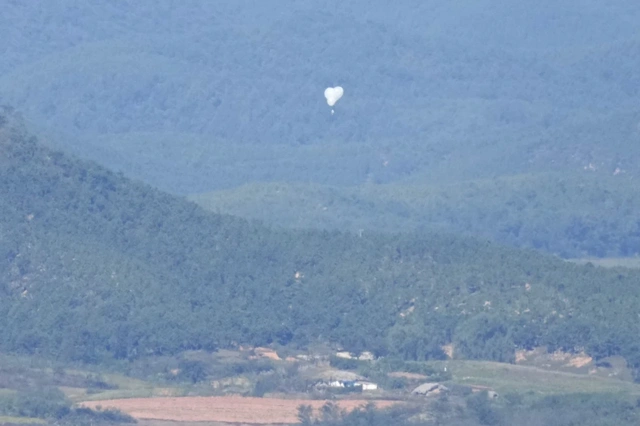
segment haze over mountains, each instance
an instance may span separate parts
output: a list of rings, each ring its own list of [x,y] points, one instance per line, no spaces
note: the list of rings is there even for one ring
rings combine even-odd
[[[35,334],[5,335],[5,349],[31,351],[90,347],[118,357],[228,344],[239,336],[254,343],[304,342],[319,334],[355,347],[402,348],[388,339],[410,340],[428,324],[435,331],[428,312],[460,292],[463,305],[481,287],[495,297],[539,278],[538,322],[563,309],[572,321],[592,321],[591,307],[604,291],[626,298],[635,276],[572,266],[540,255],[432,232],[486,237],[512,246],[531,247],[567,257],[636,255],[640,250],[637,179],[640,161],[640,66],[640,6],[631,1],[597,2],[540,2],[527,7],[492,1],[446,3],[405,1],[390,10],[384,1],[311,3],[295,1],[262,2],[238,1],[176,4],[146,1],[76,5],[71,2],[8,3],[1,17],[0,101],[15,106],[53,151],[31,142],[19,125],[5,124],[4,194],[6,291],[20,303],[4,305],[21,327],[31,323]],[[125,324],[165,323],[173,332],[139,331],[112,323],[115,329],[42,334],[24,304],[44,289],[57,289],[48,296],[74,305],[70,315],[51,311],[46,324],[88,324],[101,302]],[[497,353],[470,348],[468,356],[508,359],[513,347],[542,343],[571,348],[546,328],[520,334],[521,319],[499,317],[506,323]],[[632,297],[626,309],[604,313],[603,328],[581,338],[596,354],[632,353],[628,333],[615,334],[615,348],[601,349],[615,321],[629,321],[636,302]],[[187,195],[212,211],[232,213],[285,227],[345,230],[352,233],[273,229],[234,218],[209,214],[192,204],[130,181],[96,165],[69,159],[57,149],[88,159],[169,192]],[[405,357],[439,356],[439,345],[459,338],[472,327],[455,312],[446,313],[447,322],[422,349],[407,349]],[[424,317],[409,334],[395,330],[397,315],[416,295],[425,291]],[[78,285],[116,281],[123,269],[128,271],[117,303],[112,290],[89,291],[86,299],[67,298]],[[124,301],[135,288],[153,289],[153,312],[140,311]],[[279,307],[268,321],[235,323],[267,302]],[[321,93],[334,83],[346,89],[332,117]],[[206,328],[182,335],[189,314],[203,324],[220,323],[220,334],[209,335]],[[174,301],[188,313],[162,322],[162,303]],[[500,295],[506,314],[524,296]],[[556,298],[569,287],[575,300],[559,309]],[[315,285],[301,288],[292,277],[303,272]],[[502,277],[487,271],[498,263],[505,265]],[[549,264],[568,284],[546,275]],[[450,245],[455,249],[440,259],[434,253]],[[345,312],[358,312],[345,329]],[[380,314],[379,323],[367,317],[371,308]],[[435,262],[427,275],[421,268],[424,261]],[[28,286],[45,278],[59,284]],[[203,299],[226,309],[203,308]],[[572,328],[560,320],[558,334]],[[66,357],[100,357],[69,353]]]
[[[136,2],[100,2],[75,7],[73,2],[12,2],[4,8],[0,32],[4,50],[0,73],[0,97],[4,103],[13,105],[60,146],[168,190],[182,194],[208,191],[259,181],[357,185],[366,181],[436,183],[536,172],[578,172],[591,163],[608,176],[619,167],[629,174],[638,173],[640,137],[639,79],[636,71],[640,65],[639,5],[629,0],[610,1],[605,9],[599,1],[538,2],[524,7],[500,1],[403,1],[390,14],[386,1],[367,1],[310,3],[290,0],[265,2],[233,1],[176,4],[144,0]],[[322,98],[324,87],[340,83],[347,92],[332,118]]]
[[[640,227],[640,3],[631,0],[516,3],[503,0],[401,1],[216,0],[210,1],[129,0],[28,2],[8,0],[0,13],[0,350],[0,370],[0,423],[109,424],[133,420],[116,412],[73,409],[71,403],[103,395],[204,395],[233,393],[317,397],[316,377],[347,369],[379,384],[379,395],[417,403],[395,411],[375,413],[372,408],[348,415],[325,411],[321,419],[301,418],[304,424],[343,426],[354,424],[505,425],[638,424],[640,368]],[[417,400],[411,391],[422,379],[451,385],[444,398]],[[371,351],[374,362],[330,357],[319,367],[316,354]],[[97,372],[114,369],[131,376],[115,380],[63,369],[72,366]],[[344,86],[344,96],[331,108],[323,97],[325,87]],[[497,387],[500,398],[472,392],[471,386]],[[282,360],[252,359],[259,350],[278,354]],[[585,362],[566,372],[577,356]]]
[[[624,205],[634,205],[640,160],[640,35],[640,5],[628,0],[615,0],[604,7],[597,1],[538,2],[527,6],[498,1],[403,1],[390,13],[383,1],[325,2],[321,4],[289,0],[273,2],[233,1],[176,4],[143,0],[136,2],[103,2],[77,6],[72,2],[7,4],[2,15],[3,60],[0,66],[0,102],[16,107],[48,143],[177,194],[208,194],[194,198],[207,207],[214,202],[217,210],[257,218],[270,223],[326,226],[356,232],[360,229],[396,231],[424,228],[489,237],[506,243],[546,250],[565,257],[596,256],[630,256],[639,252],[640,225],[630,209],[601,209],[601,205],[622,199]],[[346,92],[332,117],[322,97],[324,87],[341,84]],[[324,206],[328,196],[336,213],[325,219],[310,211],[308,206]],[[272,184],[283,185],[291,196],[273,199]],[[375,217],[382,205],[393,206],[383,221]],[[376,206],[352,217],[362,204]],[[410,197],[396,195],[411,184]],[[489,206],[477,205],[483,199],[493,199]],[[535,199],[525,193],[539,188]],[[438,195],[454,192],[449,200]],[[550,222],[556,229],[543,229]]]

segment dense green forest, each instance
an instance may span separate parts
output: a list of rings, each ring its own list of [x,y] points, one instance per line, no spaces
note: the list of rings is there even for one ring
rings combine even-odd
[[[517,246],[539,248],[564,257],[595,256],[630,256],[638,254],[638,221],[634,218],[640,157],[640,81],[636,71],[640,66],[640,5],[634,0],[614,0],[604,5],[597,0],[543,1],[516,7],[496,0],[450,2],[409,0],[395,6],[392,14],[383,0],[314,3],[293,0],[189,2],[142,0],[80,4],[70,1],[37,3],[9,1],[0,17],[2,56],[0,63],[0,102],[16,106],[47,143],[168,191],[182,195],[226,191],[212,194],[214,209],[274,223],[354,231],[360,228],[394,232],[420,229],[469,234]],[[344,85],[346,92],[332,116],[321,94],[326,85]],[[274,204],[268,192],[275,184],[296,193]],[[320,213],[311,206],[332,204]]]
[[[267,360],[227,363],[221,355],[242,345],[270,346],[284,353],[317,348],[368,351],[385,358],[372,363],[330,356],[329,366],[358,373],[393,392],[402,388],[405,406],[388,410],[361,409],[347,414],[330,403],[313,416],[308,406],[299,408],[302,426],[639,425],[640,400],[623,386],[563,387],[535,368],[467,360],[515,361],[516,350],[542,347],[591,355],[597,370],[617,355],[624,357],[636,382],[640,383],[640,269],[596,267],[621,256],[629,266],[640,260],[640,74],[640,3],[634,0],[547,0],[518,4],[500,0],[408,0],[390,5],[384,1],[218,0],[214,2],[177,2],[170,0],[106,0],[86,3],[64,0],[54,2],[5,2],[0,13],[0,106],[0,118],[0,351],[18,360],[0,367],[0,422],[29,419],[54,425],[106,425],[135,421],[119,411],[76,407],[69,387],[98,393],[119,388],[100,374],[109,367],[160,385],[197,389],[209,380],[248,373],[250,395],[310,391],[296,367],[276,367]],[[437,398],[407,396],[413,385],[387,374],[392,370],[420,373],[452,386]],[[528,368],[545,386],[512,389],[502,383],[508,369]],[[484,385],[504,385],[497,400],[471,391],[464,378],[483,365]],[[331,111],[322,96],[325,86],[343,85],[346,94]],[[453,344],[455,360],[444,361],[444,344]],[[92,373],[64,372],[71,364]],[[123,396],[145,383],[122,387]]]
[[[215,190],[259,181],[340,185],[357,185],[370,180],[377,182],[447,183],[496,176],[544,172],[576,172],[593,163],[603,175],[610,175],[618,167],[636,176],[640,162],[639,93],[640,5],[634,0],[612,0],[605,6],[598,0],[541,1],[517,6],[494,0],[464,0],[453,3],[434,0],[408,0],[395,5],[392,12],[383,0],[328,1],[321,3],[290,0],[191,2],[180,3],[154,0],[93,2],[81,5],[71,0],[52,2],[7,2],[1,17],[0,102],[16,106],[49,142],[169,191],[185,194]],[[332,117],[321,93],[326,86],[343,85],[346,92]]]
[[[632,179],[620,176],[601,177],[586,174],[582,176],[555,174],[539,174],[473,181],[448,185],[367,185],[359,187],[341,188],[325,186],[274,184],[254,184],[228,190],[196,195],[189,198],[211,210],[255,219],[285,227],[303,228],[344,229],[354,232],[372,230],[390,232],[422,230],[429,229],[485,237],[512,245],[549,251],[563,257],[604,256],[633,256],[640,253],[640,223],[637,213],[640,209],[640,186]]]
[[[624,269],[610,270],[573,264],[530,250],[516,250],[482,240],[431,233],[389,235],[369,233],[361,235],[334,231],[280,230],[228,216],[209,213],[195,204],[118,175],[96,165],[44,147],[26,132],[14,114],[5,110],[0,121],[0,313],[0,350],[95,363],[113,358],[132,359],[154,354],[174,354],[187,349],[213,349],[241,344],[265,345],[274,343],[301,347],[317,341],[336,343],[352,351],[369,350],[410,360],[442,358],[441,344],[454,342],[459,357],[512,361],[515,349],[542,345],[571,351],[584,349],[597,359],[616,354],[623,355],[634,369],[640,367],[638,342],[640,301],[637,290],[640,273]]]

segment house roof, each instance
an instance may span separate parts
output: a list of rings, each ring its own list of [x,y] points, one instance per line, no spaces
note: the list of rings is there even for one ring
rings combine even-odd
[[[412,392],[412,393],[417,394],[423,394],[423,395],[433,391],[439,388],[441,384],[434,382],[428,382],[430,383],[425,383],[415,388]]]

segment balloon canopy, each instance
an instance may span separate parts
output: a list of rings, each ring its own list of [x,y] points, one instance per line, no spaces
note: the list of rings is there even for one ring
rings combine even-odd
[[[344,92],[343,88],[339,86],[335,86],[337,87],[330,87],[325,90],[324,94],[326,99],[329,106],[333,107],[338,100],[343,96]]]

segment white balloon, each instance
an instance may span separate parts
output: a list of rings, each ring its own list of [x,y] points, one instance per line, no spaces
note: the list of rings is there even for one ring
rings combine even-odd
[[[343,96],[344,92],[343,88],[339,86],[335,86],[337,87],[330,87],[325,90],[324,95],[326,99],[329,106],[333,107],[338,100]]]

